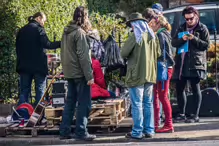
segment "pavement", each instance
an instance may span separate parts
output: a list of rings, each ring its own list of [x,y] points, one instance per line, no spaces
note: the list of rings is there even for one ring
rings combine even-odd
[[[115,133],[105,133],[97,134],[97,139],[91,142],[77,141],[73,139],[69,140],[59,140],[59,139],[58,135],[40,135],[37,137],[31,137],[27,135],[23,135],[15,136],[13,135],[2,138],[0,138],[0,146],[17,145],[15,146],[23,145],[21,146],[30,145],[55,145],[78,144],[97,144],[104,145],[107,143],[112,143],[116,146],[119,142],[120,143],[126,144],[135,143],[134,145],[138,143],[142,144],[142,142],[153,143],[168,143],[175,142],[172,144],[177,144],[181,142],[187,143],[190,142],[199,141],[197,142],[209,141],[209,140],[214,143],[211,144],[215,144],[214,141],[219,145],[219,117],[215,118],[201,118],[200,123],[191,123],[193,124],[182,123],[174,124],[175,129],[175,133],[167,133],[157,134],[152,138],[140,140],[126,139],[124,135],[127,131],[131,130],[126,128],[122,129],[122,127],[119,132]]]

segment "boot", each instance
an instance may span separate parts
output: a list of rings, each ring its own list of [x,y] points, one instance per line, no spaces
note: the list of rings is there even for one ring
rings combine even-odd
[[[167,88],[166,91],[164,91],[161,93],[160,100],[162,104],[165,117],[165,121],[164,126],[160,129],[159,129],[155,132],[160,133],[165,133],[170,132],[170,133],[174,132],[172,117],[172,108],[169,100],[167,96],[167,90],[168,92]]]
[[[158,96],[158,94],[157,85],[154,85],[154,120],[155,132],[157,128],[158,130],[160,123],[160,106],[159,101],[160,103]]]
[[[174,131],[174,130],[173,126],[167,126],[163,125],[165,126],[155,131],[157,133],[173,133]]]

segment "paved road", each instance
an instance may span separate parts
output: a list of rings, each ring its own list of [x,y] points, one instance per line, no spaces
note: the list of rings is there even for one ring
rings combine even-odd
[[[215,140],[217,141],[183,141],[167,142],[142,142],[136,143],[138,142],[121,143],[112,143],[96,144],[89,144],[73,145],[70,146],[74,146],[219,146],[219,140]],[[61,146],[67,146],[65,145],[58,145]],[[69,146],[71,145],[67,145]]]

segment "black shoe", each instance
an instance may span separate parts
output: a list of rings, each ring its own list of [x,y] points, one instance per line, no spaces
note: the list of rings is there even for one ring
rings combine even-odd
[[[87,135],[83,136],[80,136],[74,135],[74,138],[78,140],[89,141],[93,141],[96,137],[96,135],[85,134]]]
[[[60,135],[60,140],[73,139],[74,137],[74,135],[70,135],[64,136]]]
[[[130,138],[140,140],[145,136],[139,137],[133,137],[131,133],[132,132],[127,133],[125,136],[126,138]]]
[[[188,118],[185,120],[185,123],[198,123],[199,121],[199,117],[197,116],[192,116]]]
[[[180,114],[175,118],[174,117],[173,122],[176,123],[181,123],[185,122],[186,118],[186,116],[181,114]]]
[[[145,136],[143,137],[148,138],[153,138],[154,134],[149,134],[147,133],[143,135]]]

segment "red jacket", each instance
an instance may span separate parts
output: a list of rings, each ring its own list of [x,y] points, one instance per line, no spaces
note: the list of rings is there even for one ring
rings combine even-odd
[[[94,83],[91,88],[92,88],[92,99],[94,99],[100,97],[110,97],[110,95],[108,91],[106,89],[106,83],[104,77],[104,75],[101,68],[101,64],[100,64],[99,60],[93,59],[92,57],[92,65],[93,71]]]

